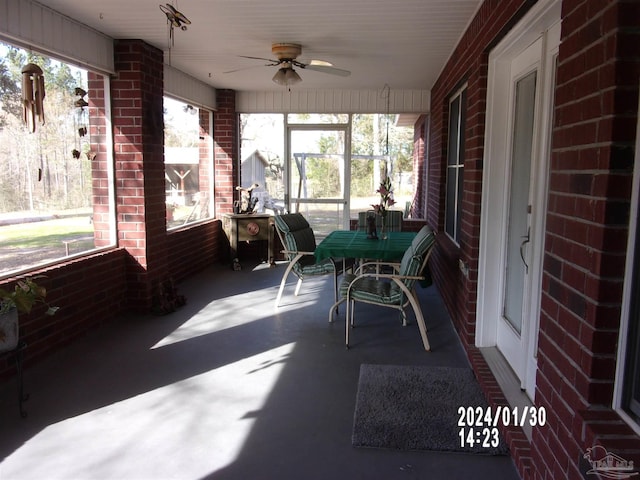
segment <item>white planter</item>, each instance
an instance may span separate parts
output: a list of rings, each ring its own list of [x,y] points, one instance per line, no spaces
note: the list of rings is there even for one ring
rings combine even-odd
[[[17,347],[19,335],[18,328],[18,313],[17,309],[13,308],[8,311],[8,312],[0,314],[0,353],[1,353],[13,350]]]

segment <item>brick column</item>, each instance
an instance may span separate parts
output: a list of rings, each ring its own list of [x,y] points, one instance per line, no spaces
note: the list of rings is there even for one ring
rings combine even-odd
[[[231,213],[233,209],[233,202],[235,198],[235,187],[238,183],[238,123],[235,108],[235,90],[217,90],[217,97],[218,110],[214,112],[214,164],[215,176],[214,193],[217,217],[224,213]]]
[[[167,269],[166,240],[166,219],[163,147],[164,140],[163,107],[163,51],[138,40],[120,40],[115,43],[115,63],[117,72],[111,83],[112,90],[117,224],[119,246],[124,247],[131,257],[127,265],[128,303],[131,309],[147,312],[151,307],[154,286],[166,277]]]

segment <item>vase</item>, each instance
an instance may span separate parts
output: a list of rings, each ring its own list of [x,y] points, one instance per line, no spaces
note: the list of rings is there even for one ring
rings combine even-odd
[[[379,238],[385,241],[388,237],[386,226],[386,215],[382,215],[381,222],[381,226]]]
[[[0,353],[14,350],[18,344],[18,314],[17,309],[13,308],[4,313],[0,314]]]

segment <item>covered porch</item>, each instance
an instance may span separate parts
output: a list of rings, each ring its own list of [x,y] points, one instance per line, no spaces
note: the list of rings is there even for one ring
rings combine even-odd
[[[275,267],[246,260],[241,271],[231,272],[226,265],[211,267],[181,283],[178,290],[187,297],[187,305],[167,316],[124,317],[100,328],[27,371],[24,384],[31,397],[25,404],[29,416],[23,420],[18,414],[14,381],[5,382],[0,388],[0,478],[53,478],[310,479],[414,479],[519,478],[511,457],[453,453],[356,448],[350,443],[360,366],[373,364],[469,367],[469,361],[435,286],[417,289],[429,332],[433,352],[424,352],[415,321],[403,328],[394,310],[358,305],[359,326],[354,331],[351,350],[344,349],[344,310],[333,324],[327,323],[328,300],[332,295],[329,277],[307,280],[297,298],[289,286],[278,311],[273,304],[284,266],[281,262]]]

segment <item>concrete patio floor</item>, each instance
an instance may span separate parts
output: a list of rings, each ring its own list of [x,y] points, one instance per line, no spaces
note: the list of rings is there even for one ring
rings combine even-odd
[[[25,371],[28,417],[22,420],[18,413],[14,380],[0,384],[0,479],[214,479],[235,480],[264,479],[447,479],[519,479],[511,457],[448,453],[355,448],[350,444],[360,364],[364,363],[464,367],[470,366],[435,287],[417,288],[426,320],[433,352],[425,353],[412,313],[408,327],[402,327],[394,310],[371,306],[357,306],[358,327],[352,332],[352,349],[344,348],[344,308],[334,324],[328,324],[327,313],[332,300],[330,277],[305,280],[300,295],[295,298],[292,276],[278,311],[273,304],[284,265],[275,268],[243,262],[243,271],[235,272],[224,266],[211,267],[177,286],[189,301],[185,307],[167,316],[124,316]]]

